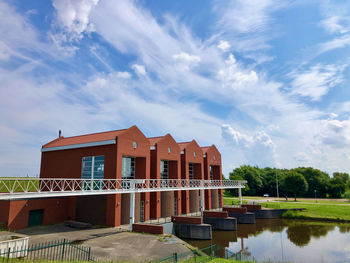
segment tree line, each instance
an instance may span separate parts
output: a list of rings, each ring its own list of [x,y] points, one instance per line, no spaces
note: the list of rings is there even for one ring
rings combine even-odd
[[[267,194],[271,196],[277,196],[277,184],[280,197],[301,197],[334,198],[341,198],[350,187],[349,174],[346,173],[334,172],[332,177],[327,173],[311,167],[301,167],[290,169],[280,169],[267,167],[263,168],[255,167],[247,165],[243,165],[235,169],[228,175],[231,180],[247,180],[246,188],[241,192],[245,195],[260,196]],[[228,190],[233,194],[237,195],[237,190]]]

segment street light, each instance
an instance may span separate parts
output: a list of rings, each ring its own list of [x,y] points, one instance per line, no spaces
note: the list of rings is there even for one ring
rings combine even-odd
[[[316,194],[317,190],[315,188],[314,192],[315,196],[315,201],[317,204]]]
[[[277,199],[278,203],[279,201],[279,191],[278,182],[278,178],[277,173],[275,173],[276,177],[276,185]]]

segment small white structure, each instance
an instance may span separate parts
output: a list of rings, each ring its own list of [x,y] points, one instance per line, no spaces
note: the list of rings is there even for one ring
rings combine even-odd
[[[28,252],[28,245],[29,237],[21,236],[10,234],[11,235],[5,234],[7,235],[0,235],[0,257],[18,258],[27,256]]]

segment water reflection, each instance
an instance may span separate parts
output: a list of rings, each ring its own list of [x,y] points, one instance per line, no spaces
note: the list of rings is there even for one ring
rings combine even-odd
[[[241,259],[253,258],[259,260],[276,260],[302,262],[350,262],[350,235],[346,234],[350,231],[350,224],[336,224],[311,221],[291,220],[273,219],[271,220],[257,220],[255,224],[238,224],[238,231],[213,231],[213,239],[210,241],[194,241],[188,240],[189,243],[200,248],[216,243],[221,247],[226,248],[226,254],[234,254],[235,258]],[[225,249],[220,249],[219,253],[221,257],[225,257]]]

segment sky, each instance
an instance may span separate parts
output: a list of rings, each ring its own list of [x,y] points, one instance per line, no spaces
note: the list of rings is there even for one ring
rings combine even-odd
[[[40,173],[41,146],[58,137],[58,129],[66,137],[83,134],[127,128],[136,124],[147,137],[171,134],[179,142],[194,139],[202,146],[215,144],[222,154],[223,172],[226,176],[235,168],[245,164],[283,168],[311,166],[330,173],[335,171],[350,172],[350,6],[349,0],[337,1],[305,0],[301,1],[245,0],[183,0],[173,1],[151,0],[146,1],[110,0],[64,0],[0,1],[0,176],[34,176]]]

